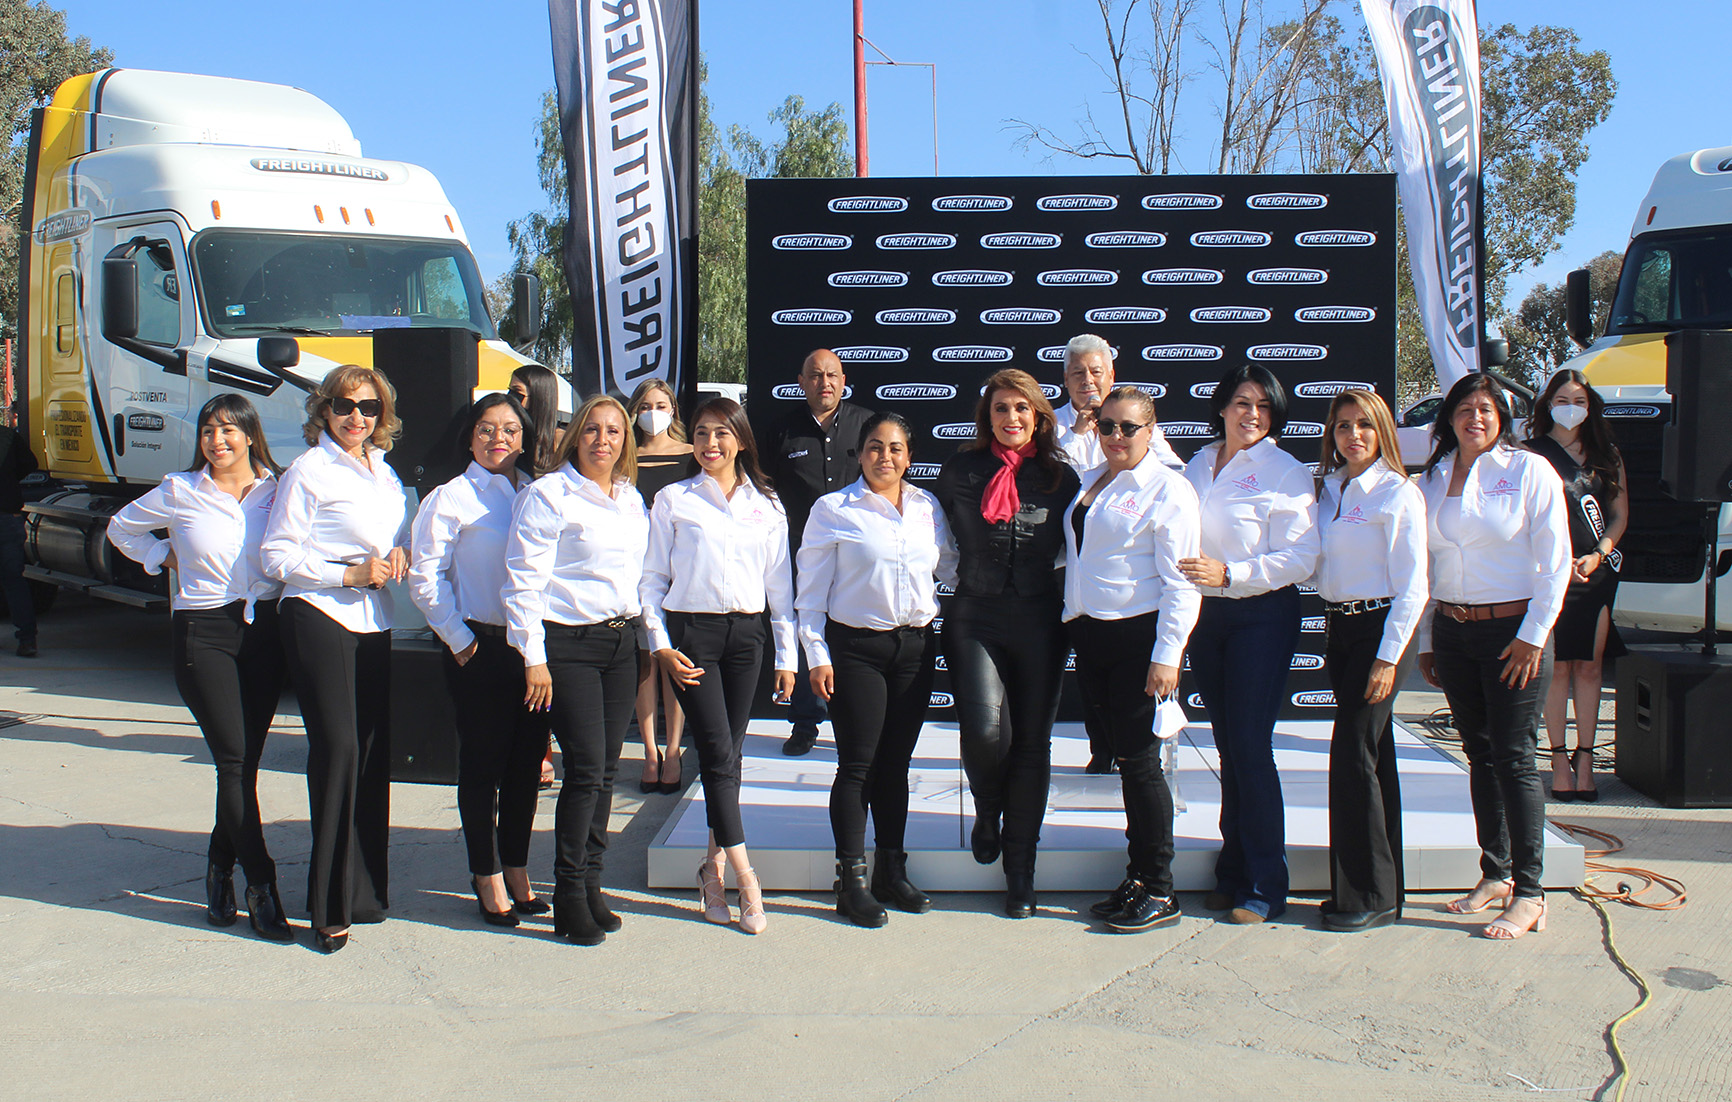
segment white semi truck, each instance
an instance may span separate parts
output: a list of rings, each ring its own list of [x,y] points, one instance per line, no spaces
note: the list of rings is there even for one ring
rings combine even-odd
[[[49,493],[28,507],[28,572],[33,580],[148,607],[162,604],[164,578],[149,578],[109,548],[103,533],[109,514],[196,457],[196,413],[211,396],[228,390],[245,394],[259,408],[273,453],[285,463],[301,451],[305,393],[335,364],[376,365],[374,335],[437,328],[473,346],[473,383],[454,393],[432,364],[388,371],[401,396],[430,422],[466,403],[471,391],[503,390],[513,369],[532,361],[501,340],[484,302],[482,280],[456,213],[434,175],[412,164],[366,158],[346,121],[328,104],[300,89],[243,80],[113,68],[68,80],[33,120],[19,229],[23,236],[16,422],[50,480]],[[539,287],[520,276],[515,315],[539,319]],[[422,386],[450,396],[429,403]]]

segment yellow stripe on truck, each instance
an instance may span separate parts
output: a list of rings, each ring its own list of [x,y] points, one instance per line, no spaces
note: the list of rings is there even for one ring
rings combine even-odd
[[[302,353],[330,361],[332,365],[353,364],[369,367],[373,365],[373,342],[371,336],[338,336],[322,337],[302,336],[296,338]],[[484,390],[504,390],[508,388],[510,375],[519,367],[534,361],[520,355],[500,342],[482,341],[478,349],[478,388]],[[400,389],[412,380],[392,379],[392,385]]]
[[[1655,333],[1619,337],[1616,344],[1599,352],[1586,355],[1577,362],[1593,386],[1600,388],[1623,386],[1664,386],[1666,379],[1666,355],[1665,334]]]

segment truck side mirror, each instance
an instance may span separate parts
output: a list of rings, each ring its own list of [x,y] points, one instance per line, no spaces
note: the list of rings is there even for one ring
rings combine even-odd
[[[138,305],[137,298],[138,276],[136,259],[109,257],[102,261],[101,323],[104,337],[111,342],[136,338],[138,331]]]
[[[1503,367],[1509,362],[1509,346],[1507,340],[1500,338],[1492,338],[1484,341],[1482,345],[1482,361],[1485,366],[1494,367]]]
[[[529,273],[518,273],[513,280],[513,290],[511,307],[515,330],[512,335],[512,344],[521,350],[533,345],[539,336],[542,316],[542,287],[538,277]]]
[[[1566,330],[1573,341],[1584,348],[1593,341],[1593,328],[1591,310],[1591,286],[1589,269],[1581,268],[1569,272],[1566,278],[1565,300]]]
[[[298,364],[300,357],[298,343],[293,337],[263,337],[258,340],[257,357],[260,366],[273,371],[291,368]]]

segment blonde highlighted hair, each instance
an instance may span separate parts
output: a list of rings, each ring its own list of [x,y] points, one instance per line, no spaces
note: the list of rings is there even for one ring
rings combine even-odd
[[[623,404],[609,394],[598,394],[584,401],[563,436],[553,464],[554,470],[570,461],[580,443],[583,431],[599,410],[609,408],[617,412],[624,430],[621,448],[615,460],[611,476],[614,481],[635,482],[637,463],[637,447],[630,419]]]
[[[1378,439],[1378,460],[1405,478],[1407,474],[1401,457],[1396,428],[1392,414],[1387,404],[1379,395],[1365,389],[1351,389],[1336,395],[1329,408],[1324,424],[1325,429],[1321,449],[1320,475],[1326,475],[1346,465],[1346,461],[1337,448],[1334,438],[1335,427],[1344,407],[1350,404],[1356,405],[1371,422]]]
[[[307,419],[303,427],[303,437],[308,446],[317,446],[321,436],[328,431],[328,416],[334,399],[350,396],[363,386],[371,386],[383,405],[368,443],[381,451],[389,451],[402,432],[402,424],[395,414],[395,391],[383,373],[376,369],[347,363],[332,369],[308,395],[305,402]]]

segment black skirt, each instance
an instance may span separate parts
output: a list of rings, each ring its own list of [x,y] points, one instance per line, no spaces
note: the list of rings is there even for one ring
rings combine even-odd
[[[1592,661],[1597,625],[1602,609],[1608,613],[1608,629],[1602,660],[1609,661],[1628,653],[1615,626],[1609,620],[1619,581],[1618,572],[1603,564],[1584,582],[1571,581],[1563,605],[1553,630],[1555,661]]]

